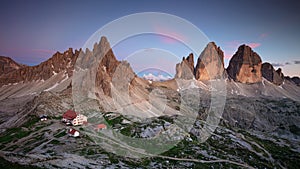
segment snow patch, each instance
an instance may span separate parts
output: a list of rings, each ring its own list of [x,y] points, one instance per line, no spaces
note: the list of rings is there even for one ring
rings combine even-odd
[[[189,88],[199,88],[199,87],[195,85],[194,81],[193,80],[189,86]]]
[[[43,90],[45,91],[49,91],[55,88],[60,84],[67,80],[69,78],[67,73],[65,77],[65,78],[61,80],[61,81],[56,83],[51,87],[47,89]]]
[[[151,73],[147,74],[144,74],[143,77],[144,79],[154,81],[164,81],[172,79],[172,77],[170,76],[165,76],[160,74],[156,76],[157,75],[154,75]]]
[[[59,83],[55,83],[52,87],[49,88],[44,90],[45,91],[49,91],[53,89],[59,85]]]
[[[265,83],[264,82],[265,80],[263,78],[262,83],[265,88]]]

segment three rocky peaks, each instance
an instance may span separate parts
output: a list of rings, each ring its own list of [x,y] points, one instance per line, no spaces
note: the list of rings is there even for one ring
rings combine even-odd
[[[210,42],[205,48],[200,55],[197,61],[196,68],[194,65],[193,54],[191,53],[186,59],[184,56],[182,62],[176,65],[176,73],[175,77],[185,79],[194,79],[202,81],[219,79],[223,78],[227,78],[234,81],[248,84],[262,82],[262,76],[266,79],[276,85],[281,85],[285,78],[280,68],[276,71],[270,63],[263,63],[259,55],[255,52],[248,46],[244,44],[240,46],[229,62],[229,66],[225,70],[224,63],[224,54],[220,47],[218,47],[214,42]]]
[[[202,52],[198,58],[195,68],[194,65],[194,57],[192,53],[186,58],[184,56],[182,62],[176,65],[176,73],[175,78],[190,79],[194,79],[202,81],[224,78],[227,78],[234,81],[248,84],[261,82],[263,77],[276,85],[281,85],[285,78],[281,71],[281,69],[275,70],[270,63],[263,63],[259,55],[246,45],[241,45],[231,59],[226,70],[224,66],[224,54],[220,47],[218,47],[214,42],[210,42]],[[76,51],[74,53],[71,48],[63,53],[56,52],[53,57],[42,63],[36,66],[27,66],[19,64],[6,57],[0,57],[0,86],[21,82],[24,82],[38,80],[46,80],[58,72],[65,71],[69,77],[72,76],[72,72],[74,69],[75,62],[82,50]],[[120,63],[127,64],[118,61],[114,55],[109,43],[105,37],[102,37],[100,42],[95,44],[92,52],[88,49],[84,52],[87,57],[98,51],[102,48],[108,51],[104,58],[101,61],[96,79],[99,86],[104,85],[102,87],[110,85],[105,83],[106,80],[111,81],[111,75]],[[291,80],[291,78],[286,77],[286,79]],[[292,80],[294,83],[298,84],[296,81]]]

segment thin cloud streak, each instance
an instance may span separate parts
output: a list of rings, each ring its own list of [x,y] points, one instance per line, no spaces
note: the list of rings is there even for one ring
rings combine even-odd
[[[246,45],[250,46],[252,49],[253,49],[258,47],[262,45],[259,43],[250,43]]]
[[[241,41],[237,40],[235,40],[231,41],[225,42],[224,49],[224,59],[231,59],[231,58],[234,54],[239,46],[243,44],[245,44],[249,46],[253,49],[258,47],[261,46],[261,43],[255,43],[257,42],[249,43],[245,43]]]
[[[187,37],[186,37],[178,32],[175,31],[170,29],[171,28],[166,28],[159,26],[155,26],[154,29],[156,33],[160,35],[159,37],[161,38],[162,42],[169,43],[174,43],[178,41],[178,40],[183,41],[187,41]]]

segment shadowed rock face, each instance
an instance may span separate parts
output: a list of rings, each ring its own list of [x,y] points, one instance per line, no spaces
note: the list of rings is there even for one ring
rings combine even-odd
[[[214,42],[210,42],[206,47],[199,57],[197,63],[195,70],[195,78],[198,80],[207,80],[218,79],[224,76],[224,54],[220,47],[217,47],[215,43]]]
[[[19,66],[15,65],[15,69],[12,70],[7,73],[2,74],[2,76],[0,73],[0,86],[6,85],[6,84],[22,82],[27,82],[39,80],[46,80],[48,79],[55,74],[61,72],[65,71],[68,75],[70,78],[72,75],[73,71],[76,60],[79,55],[80,51],[75,50],[75,53],[73,53],[73,49],[69,48],[68,50],[63,53],[58,52],[54,54],[51,58],[44,62],[36,66]]]
[[[102,89],[104,94],[110,96],[111,96],[111,86],[110,84],[112,80],[112,78],[116,69],[120,63],[116,58],[114,54],[106,37],[102,37],[99,44],[95,44],[94,47],[93,51],[93,55],[99,55],[103,56],[98,66],[97,72],[96,75],[96,79],[95,83],[96,87]]]
[[[229,63],[227,70],[228,75],[235,81],[237,81],[243,83],[255,83],[260,82],[262,81],[262,77],[261,70],[262,61],[259,55],[253,51],[250,47],[245,45],[241,45],[238,49],[238,50],[233,56]]]
[[[261,70],[262,72],[262,76],[269,81],[277,85],[281,85],[282,84],[284,80],[284,77],[283,72],[282,74],[280,67],[276,72],[275,70],[271,64],[266,62],[267,63],[263,63],[262,66]]]
[[[287,76],[285,77],[284,78],[284,79],[289,81],[299,86],[300,86],[300,78],[298,77],[292,77],[292,78],[288,76]]]
[[[186,80],[195,78],[194,77],[194,60],[192,52],[187,58],[183,57],[183,59],[181,63],[176,64],[176,73],[175,77],[178,78],[186,79]]]

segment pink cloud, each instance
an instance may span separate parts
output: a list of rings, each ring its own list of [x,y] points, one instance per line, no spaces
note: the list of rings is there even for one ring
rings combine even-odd
[[[155,26],[154,29],[157,34],[159,34],[160,39],[161,37],[162,42],[169,43],[174,43],[178,41],[178,40],[181,41],[185,41],[188,39],[185,36],[176,31],[169,28],[159,26]]]
[[[246,43],[242,41],[236,40],[231,41],[225,42],[224,49],[223,48],[224,54],[224,59],[231,59],[232,56],[236,51],[239,46],[243,44],[246,44],[252,48],[253,48],[253,49],[258,47],[261,46],[261,43],[254,43],[256,42],[250,43]]]
[[[263,39],[269,36],[269,34],[267,33],[264,33],[260,34],[259,38],[262,38]]]
[[[242,42],[238,40],[235,40],[231,41],[225,42],[224,49],[223,48],[224,52],[224,59],[231,59],[232,56],[235,52],[238,47],[238,46],[242,44]]]
[[[159,39],[160,38],[162,42],[170,44],[178,42],[177,41],[177,40],[163,35],[159,35]]]
[[[262,45],[259,43],[248,43],[247,45],[254,49],[255,48],[259,47],[260,46]]]
[[[233,54],[234,53],[228,54],[228,52],[225,52],[224,57],[224,59],[231,59],[231,58]]]

